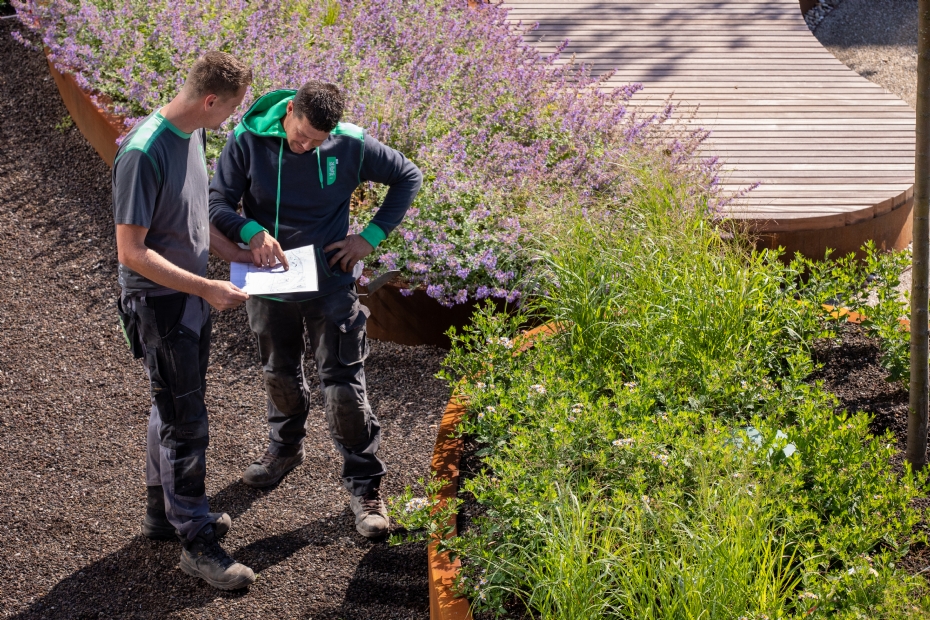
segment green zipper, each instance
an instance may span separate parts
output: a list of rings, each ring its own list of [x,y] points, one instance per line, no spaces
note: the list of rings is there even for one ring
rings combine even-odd
[[[281,192],[281,172],[283,160],[283,156],[284,138],[281,138],[279,153],[277,186],[276,203],[276,213],[274,233],[274,238],[278,239],[279,219],[280,200]]]
[[[321,189],[325,189],[323,182],[323,177],[321,164],[320,159],[320,149],[318,146],[316,149],[316,155],[317,159],[318,167],[319,180],[321,185]]]

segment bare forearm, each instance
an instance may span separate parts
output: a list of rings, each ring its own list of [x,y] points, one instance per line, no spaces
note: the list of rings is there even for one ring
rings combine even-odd
[[[157,253],[147,248],[134,251],[130,251],[119,257],[121,261],[125,266],[155,283],[175,290],[203,297],[209,281],[178,267]]]
[[[215,225],[210,224],[210,250],[212,254],[227,262],[251,262],[251,253],[247,250],[242,249],[217,229]]]

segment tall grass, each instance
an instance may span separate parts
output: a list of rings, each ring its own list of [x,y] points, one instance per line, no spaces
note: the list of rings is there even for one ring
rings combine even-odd
[[[446,362],[449,376],[471,378],[463,388],[470,412],[461,429],[479,441],[485,470],[465,485],[488,511],[467,534],[447,544],[466,559],[461,586],[479,608],[505,615],[518,601],[544,619],[619,618],[901,618],[930,613],[925,587],[894,567],[913,539],[917,515],[910,504],[924,478],[892,470],[893,441],[869,435],[867,415],[834,412],[835,398],[805,380],[814,367],[808,348],[829,327],[818,308],[825,287],[805,284],[799,276],[807,266],[723,240],[691,184],[658,165],[632,167],[639,182],[628,199],[550,226],[547,246],[538,248],[541,296],[532,311],[565,327],[562,333],[515,357],[513,337],[520,319],[483,312],[456,342]]]
[[[538,302],[538,312],[570,326],[569,347],[578,362],[594,370],[622,374],[628,379],[660,384],[676,391],[657,394],[670,407],[676,406],[683,398],[701,406],[744,412],[748,403],[734,396],[734,387],[746,382],[759,386],[784,373],[786,360],[806,350],[806,340],[821,329],[814,316],[798,305],[792,294],[797,270],[780,262],[774,252],[753,253],[744,246],[723,240],[706,213],[679,206],[695,202],[677,177],[657,166],[639,170],[640,181],[628,206],[598,219],[578,219],[552,234],[539,260],[548,267],[546,276],[553,284]]]

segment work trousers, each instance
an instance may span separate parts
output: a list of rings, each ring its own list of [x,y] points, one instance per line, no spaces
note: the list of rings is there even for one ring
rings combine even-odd
[[[351,494],[359,496],[378,486],[381,478],[386,472],[384,464],[376,456],[380,443],[382,429],[367,400],[364,365],[369,349],[366,334],[367,308],[360,304],[354,285],[311,300],[299,302],[285,302],[252,296],[246,303],[250,326],[257,338],[265,384],[271,453],[282,456],[292,456],[300,450],[306,434],[305,427],[311,400],[303,366],[303,358],[307,341],[313,350],[325,405],[325,413],[330,436],[343,459],[342,477],[345,487]]]
[[[191,540],[210,522],[207,496],[205,490],[205,454],[209,441],[207,413],[204,400],[211,333],[210,307],[201,297],[180,293],[161,296],[130,295],[125,300],[125,307],[136,315],[144,351],[144,364],[150,381],[152,406],[148,425],[146,471],[147,486],[163,486],[167,518],[185,540]]]

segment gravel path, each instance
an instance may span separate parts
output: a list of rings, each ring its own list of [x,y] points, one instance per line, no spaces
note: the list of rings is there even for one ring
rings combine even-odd
[[[847,66],[905,100],[912,108],[916,108],[917,50],[917,0],[842,0],[820,23],[814,33],[824,46]]]
[[[241,470],[265,447],[264,399],[253,342],[242,309],[218,316],[206,399],[211,418],[207,487],[213,509],[227,511],[235,521],[224,546],[260,575],[248,592],[222,593],[179,572],[177,543],[151,543],[138,533],[144,510],[143,454],[148,405],[147,384],[141,367],[130,358],[115,322],[116,256],[111,216],[109,171],[75,128],[67,126],[67,115],[41,54],[24,49],[10,37],[14,19],[0,21],[0,257],[0,548],[0,618],[283,618],[400,619],[429,617],[425,546],[374,544],[357,535],[338,476],[341,463],[326,434],[322,410],[311,413],[306,463],[269,491],[255,491],[240,483]],[[392,472],[384,484],[389,495],[427,474],[437,426],[448,395],[448,386],[433,377],[444,354],[439,349],[374,343],[367,366],[370,400],[385,429],[382,455]],[[222,277],[222,266],[212,264],[213,277]]]

